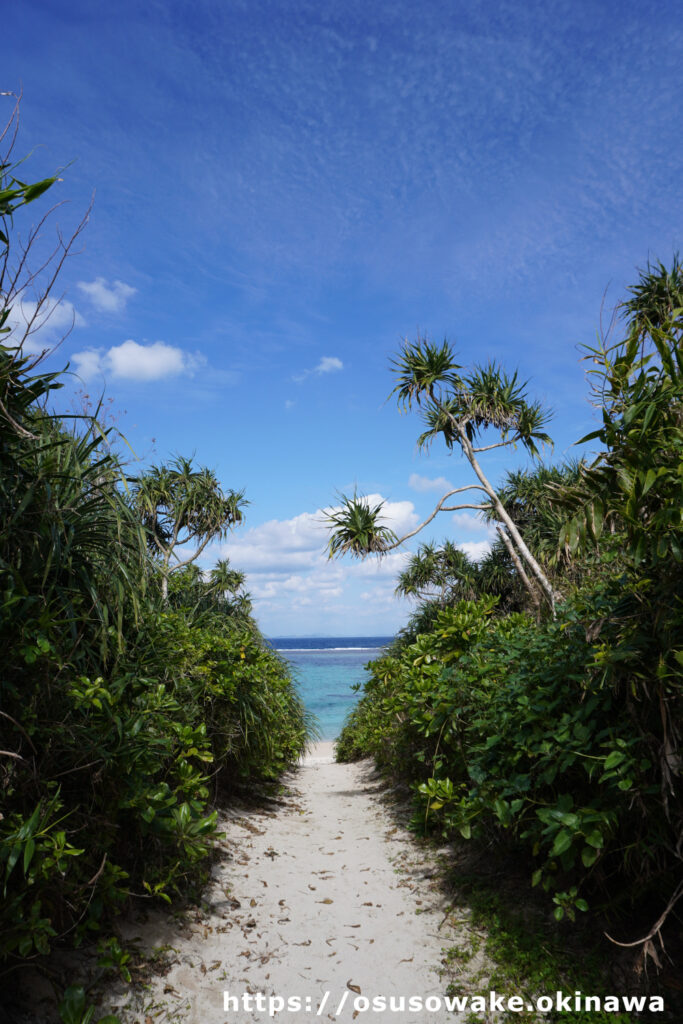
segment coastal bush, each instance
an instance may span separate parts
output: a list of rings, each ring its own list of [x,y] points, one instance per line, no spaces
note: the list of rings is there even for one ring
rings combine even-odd
[[[151,537],[132,500],[125,468],[114,451],[112,431],[88,416],[64,417],[51,411],[63,376],[40,370],[41,357],[24,353],[24,341],[10,336],[0,348],[0,642],[4,656],[0,686],[0,959],[12,965],[26,957],[47,953],[54,941],[81,941],[98,930],[133,896],[168,900],[202,882],[217,830],[214,796],[248,783],[272,781],[300,756],[311,727],[284,663],[266,644],[251,617],[241,575],[222,562],[206,580],[173,574],[172,601],[165,602],[163,559],[150,554]],[[38,196],[41,189],[16,182],[4,162],[0,187],[0,270],[9,268],[10,214]],[[5,334],[18,282],[1,290],[0,327]]]
[[[0,528],[0,638],[5,656],[0,690],[0,766],[3,797],[0,850],[3,889],[1,954],[28,955],[33,951],[46,952],[53,938],[68,933],[80,938],[135,891],[167,898],[201,876],[200,866],[211,851],[217,816],[210,806],[210,790],[227,790],[246,781],[272,780],[300,756],[310,726],[283,662],[267,647],[249,616],[226,614],[226,599],[200,611],[193,605],[167,610],[161,601],[140,524],[127,501],[121,468],[106,444],[106,434],[75,435],[33,403],[48,397],[59,378],[28,373],[26,360],[0,348],[4,416],[0,420],[3,513]]]
[[[534,881],[550,892],[558,919],[587,908],[586,895],[617,904],[637,881],[640,898],[648,890],[660,896],[675,877],[676,828],[661,801],[657,764],[658,726],[656,715],[642,716],[634,730],[633,706],[604,677],[606,650],[619,659],[619,627],[606,628],[598,643],[586,639],[585,601],[562,607],[562,621],[539,625],[523,614],[493,619],[489,602],[465,602],[439,615],[439,626],[399,653],[372,662],[363,697],[349,717],[338,742],[337,755],[341,761],[371,755],[379,765],[414,785],[416,824],[472,838],[513,842],[528,852]],[[594,605],[617,604],[622,582],[617,579],[593,596]]]
[[[651,940],[683,894],[680,876],[683,851],[680,727],[683,709],[681,567],[683,563],[683,270],[676,259],[671,270],[649,266],[622,309],[627,325],[624,339],[588,350],[601,426],[582,441],[600,442],[596,458],[561,471],[513,477],[499,491],[540,559],[551,567],[553,588],[563,595],[553,620],[537,621],[519,614],[494,615],[486,599],[439,609],[433,601],[420,607],[387,656],[371,664],[362,699],[349,717],[337,745],[340,760],[372,755],[381,766],[412,783],[416,797],[416,824],[513,846],[531,860],[530,880],[548,890],[558,920],[588,909],[589,901],[615,913],[637,902],[657,908],[654,929],[642,942],[642,954],[656,956]],[[549,548],[549,527],[556,523],[556,552]]]
[[[205,727],[212,754],[212,772],[216,785],[225,789],[242,783],[275,779],[300,756],[315,725],[293,686],[288,666],[264,641],[253,620],[205,613],[197,616],[191,611],[161,614],[155,622],[151,619],[140,642],[154,648],[154,655],[165,668],[165,678],[173,681],[174,691]]]
[[[409,773],[412,763],[419,763],[420,773],[428,770],[443,760],[444,750],[449,749],[451,735],[444,714],[448,695],[440,688],[444,666],[457,658],[485,632],[487,619],[497,604],[495,598],[485,598],[478,601],[460,601],[453,607],[436,611],[434,626],[430,632],[418,635],[414,642],[369,664],[370,674],[364,685],[363,697],[351,711],[337,742],[337,759],[345,761],[373,755],[379,765],[401,774]],[[434,748],[433,737],[439,737],[439,748]]]

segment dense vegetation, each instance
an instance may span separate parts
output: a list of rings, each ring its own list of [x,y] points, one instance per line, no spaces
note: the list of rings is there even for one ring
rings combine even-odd
[[[671,270],[649,266],[621,308],[622,337],[588,351],[600,426],[585,440],[600,447],[594,460],[509,474],[496,493],[522,534],[554,595],[551,602],[538,574],[520,580],[520,558],[502,535],[482,563],[473,564],[450,545],[423,545],[399,579],[398,590],[422,600],[414,615],[385,656],[372,663],[370,678],[340,737],[337,753],[342,760],[372,755],[382,767],[414,784],[417,822],[516,849],[530,860],[530,882],[547,890],[558,921],[597,905],[615,919],[639,902],[653,915],[640,953],[659,960],[661,929],[682,894],[683,810],[681,799],[683,484],[683,270],[676,259]],[[443,350],[421,344],[422,365],[413,368],[413,397],[428,396],[430,422],[452,443],[454,421],[434,414],[435,405],[447,405],[435,389],[453,369]],[[354,534],[350,505],[335,516],[336,542],[361,553],[372,548]],[[506,425],[479,407],[484,428]],[[499,523],[494,500],[481,512]],[[365,522],[366,538],[377,524]]]
[[[64,937],[77,942],[95,934],[131,896],[167,899],[201,882],[216,832],[216,795],[242,785],[273,780],[301,755],[311,726],[283,662],[265,643],[251,617],[243,576],[221,561],[206,578],[190,558],[170,563],[173,546],[188,541],[195,550],[239,521],[243,495],[224,494],[213,475],[181,458],[131,480],[112,446],[113,432],[87,416],[61,417],[52,411],[63,376],[41,371],[41,357],[29,355],[25,336],[10,335],[0,347],[0,638],[3,666],[0,682],[0,879],[0,959],[10,964],[46,951]],[[0,187],[0,265],[1,327],[8,335],[12,304],[21,302],[22,284],[35,283],[22,251],[13,263],[10,251],[11,217],[53,184],[27,185],[15,178],[6,162]]]

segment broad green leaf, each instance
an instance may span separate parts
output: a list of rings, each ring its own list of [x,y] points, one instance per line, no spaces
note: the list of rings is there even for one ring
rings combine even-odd
[[[572,835],[567,830],[562,829],[556,836],[551,852],[551,856],[558,856],[567,851],[572,844]]]
[[[600,854],[599,850],[587,846],[582,849],[581,858],[585,867],[591,867],[597,860]]]
[[[82,1019],[85,1012],[86,1004],[86,998],[84,990],[81,986],[70,986],[65,990],[63,999],[59,1006],[59,1012],[64,1024],[82,1024]]]
[[[653,469],[649,469],[646,474],[643,482],[642,493],[643,498],[650,489],[655,482],[659,474]]]

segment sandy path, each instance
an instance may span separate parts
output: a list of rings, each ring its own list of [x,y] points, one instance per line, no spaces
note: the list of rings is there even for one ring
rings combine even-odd
[[[283,1010],[274,1018],[280,1022],[373,1020],[399,1024],[428,1019],[433,1022],[464,1020],[455,1012],[367,1012],[360,997],[444,995],[446,983],[438,974],[443,948],[458,942],[443,924],[446,908],[434,877],[434,861],[407,832],[397,827],[379,798],[379,783],[367,764],[341,765],[333,763],[331,744],[319,746],[290,780],[290,794],[279,809],[236,815],[226,820],[226,851],[215,868],[203,908],[171,935],[169,917],[153,918],[130,933],[141,936],[144,947],[172,946],[172,969],[127,1004],[112,1007],[126,1024],[181,1021],[183,1024],[224,1024],[273,1020],[268,1006],[247,1008],[241,999],[245,993],[301,998],[301,1012]],[[224,992],[239,1000],[224,1009]],[[114,1002],[126,1004],[130,991]],[[346,991],[346,1003],[339,1012],[340,1001]]]

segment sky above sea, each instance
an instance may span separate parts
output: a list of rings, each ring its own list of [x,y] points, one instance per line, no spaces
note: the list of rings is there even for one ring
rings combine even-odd
[[[445,488],[471,482],[469,467],[437,445],[420,456],[414,446],[421,424],[385,400],[392,387],[389,359],[419,331],[453,343],[464,365],[496,359],[528,380],[530,394],[553,408],[554,458],[563,458],[596,421],[580,356],[649,258],[667,261],[681,244],[683,139],[678,131],[683,38],[680,4],[577,0],[407,2],[216,0],[120,0],[26,0],[3,11],[4,46],[0,91],[23,92],[16,155],[31,154],[21,173],[31,181],[62,168],[51,198],[64,202],[54,216],[66,234],[93,201],[89,222],[53,293],[60,300],[34,345],[50,346],[73,320],[73,330],[47,363],[73,371],[59,397],[64,409],[105,396],[105,407],[144,466],[181,452],[214,469],[226,488],[244,489],[250,502],[245,523],[224,543],[206,550],[203,564],[225,555],[246,574],[257,617],[266,634],[392,634],[412,609],[393,595],[396,575],[418,540],[380,562],[329,562],[320,510],[354,489],[385,498],[392,527],[406,532],[425,518]],[[470,512],[442,514],[423,539],[449,537],[475,556],[485,550],[491,534]],[[493,452],[486,463],[494,481],[524,459]],[[0,97],[0,112],[11,113],[12,97]],[[29,221],[22,214],[14,224],[25,235]]]

